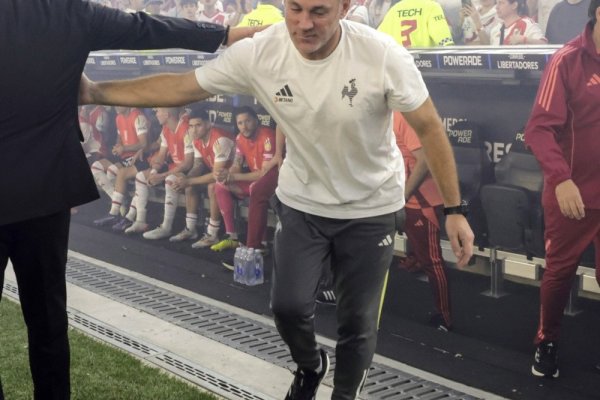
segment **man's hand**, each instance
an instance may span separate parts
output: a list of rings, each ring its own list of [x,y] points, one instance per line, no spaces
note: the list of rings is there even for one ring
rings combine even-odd
[[[272,159],[268,161],[263,163],[261,170],[261,176],[263,176],[267,174],[271,169],[275,167],[276,167],[278,171],[281,167],[283,160],[283,159],[280,155],[276,154],[275,154]]]
[[[579,189],[571,179],[569,179],[557,185],[555,189],[556,198],[562,214],[568,218],[580,220],[585,217],[585,207],[581,197]]]
[[[112,154],[116,156],[120,156],[123,154],[124,150],[122,145],[120,144],[115,144],[112,150]]]
[[[213,175],[216,181],[222,183],[227,183],[229,179],[229,169],[225,168],[220,168],[222,169],[216,169],[213,171]]]
[[[473,249],[474,235],[465,217],[459,214],[447,215],[445,225],[447,234],[450,241],[452,250],[457,259],[457,266],[460,268],[465,267],[473,254]]]
[[[149,186],[155,186],[159,184],[165,180],[166,174],[159,173],[151,171],[148,177],[147,181]]]
[[[184,176],[178,176],[172,185],[172,188],[177,191],[183,191],[188,185],[188,178]]]

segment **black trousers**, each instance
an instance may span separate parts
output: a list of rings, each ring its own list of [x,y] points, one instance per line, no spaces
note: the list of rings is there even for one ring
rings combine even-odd
[[[28,334],[30,367],[33,380],[35,400],[60,400],[69,399],[70,395],[68,324],[66,309],[66,285],[65,278],[70,218],[70,209],[65,211],[47,216],[0,226],[0,294],[3,287],[5,269],[10,258],[17,280],[21,305]],[[0,399],[4,398],[0,382]]]
[[[290,349],[292,357],[299,367],[305,369],[316,369],[320,362],[314,324],[315,300],[323,268],[331,265],[336,296],[338,332],[334,381],[333,400],[351,400],[356,398],[363,384],[375,350],[379,318],[389,269],[393,255],[393,240],[396,230],[396,214],[392,213],[374,217],[342,220],[316,216],[293,209],[283,204],[275,197],[273,201],[279,220],[275,233],[274,254],[275,259],[271,297],[271,304],[277,329]]]

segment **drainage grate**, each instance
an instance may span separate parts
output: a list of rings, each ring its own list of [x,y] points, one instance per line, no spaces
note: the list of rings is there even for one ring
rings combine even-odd
[[[168,371],[226,399],[233,400],[274,400],[270,397],[238,384],[233,384],[231,380],[205,368],[200,367],[192,362],[156,346],[134,338],[87,315],[72,309],[68,309],[70,325],[87,334],[110,344],[127,352],[131,353],[144,360]],[[12,284],[4,282],[4,293],[18,301],[18,288]]]
[[[274,328],[251,319],[236,315],[230,312],[152,285],[93,264],[70,255],[67,264],[67,280],[71,283],[135,308],[216,341],[279,366],[293,370],[295,366],[287,347]],[[399,399],[462,399],[469,400],[477,398],[383,365],[373,363],[361,397],[368,399],[394,400]],[[336,357],[332,357],[332,369],[323,383],[331,386]],[[327,349],[329,354],[336,354],[332,349]],[[171,365],[166,360],[165,365]]]

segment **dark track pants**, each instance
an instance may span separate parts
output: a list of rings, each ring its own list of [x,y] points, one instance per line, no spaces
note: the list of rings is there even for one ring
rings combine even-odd
[[[427,276],[433,296],[436,313],[440,314],[448,326],[452,326],[449,287],[446,272],[446,265],[442,256],[442,251],[440,243],[440,231],[438,214],[442,212],[442,206],[434,208],[429,208],[426,215],[421,209],[415,209],[405,208],[406,220],[404,227],[404,231],[408,239],[410,250],[408,255],[414,257]]]
[[[555,341],[559,339],[561,321],[568,298],[581,256],[589,244],[593,242],[595,247],[596,280],[600,283],[600,210],[585,209],[586,217],[580,221],[563,217],[557,204],[544,204],[546,256],[546,266],[542,280],[540,291],[541,296],[540,319],[537,333],[534,342],[537,346],[541,341]]]
[[[315,300],[323,267],[332,266],[337,303],[338,340],[336,348],[336,366],[332,399],[355,399],[364,381],[374,353],[380,312],[388,270],[393,256],[393,240],[396,230],[394,213],[370,218],[344,220],[321,217],[304,213],[283,205],[275,196],[274,201],[279,220],[275,234],[274,249],[274,267],[271,303],[278,331],[290,349],[294,361],[303,369],[317,369],[320,362],[314,327]]]
[[[30,367],[33,379],[35,400],[64,400],[70,397],[68,326],[66,307],[66,288],[65,277],[70,216],[70,209],[57,214],[0,226],[0,292],[3,286],[5,269],[9,258],[12,262],[18,285],[21,305],[28,333]]]

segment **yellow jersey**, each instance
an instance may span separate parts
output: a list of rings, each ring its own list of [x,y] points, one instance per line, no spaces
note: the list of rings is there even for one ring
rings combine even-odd
[[[284,18],[280,9],[272,5],[268,4],[259,4],[256,8],[249,13],[244,16],[242,20],[237,26],[241,27],[248,26],[257,26],[268,25],[276,23],[282,21]]]
[[[379,31],[386,33],[392,36],[397,42],[405,47],[423,47],[446,46],[454,44],[449,26],[447,22],[441,5],[435,1],[431,0],[402,0],[389,9],[378,28]]]

